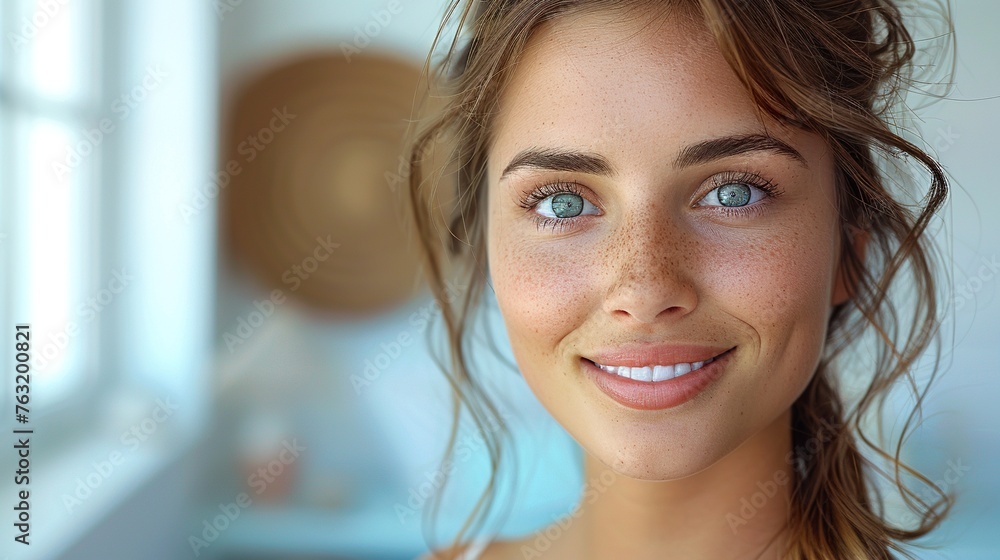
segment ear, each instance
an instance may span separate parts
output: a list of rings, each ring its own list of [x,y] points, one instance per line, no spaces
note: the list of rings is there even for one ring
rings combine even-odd
[[[834,287],[831,299],[831,305],[835,306],[848,302],[854,295],[856,286],[850,282],[842,257],[844,248],[841,246],[841,257],[838,262]],[[853,249],[863,263],[866,249],[870,236],[868,232],[852,226],[847,226],[851,232]]]

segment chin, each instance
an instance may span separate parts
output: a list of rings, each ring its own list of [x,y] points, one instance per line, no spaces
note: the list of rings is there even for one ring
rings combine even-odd
[[[634,479],[656,481],[678,480],[700,473],[718,462],[740,446],[738,439],[721,437],[725,430],[718,427],[710,428],[677,430],[677,426],[643,426],[616,422],[618,427],[633,432],[631,436],[621,434],[619,429],[596,431],[584,427],[583,431],[588,435],[577,440],[590,458],[619,474]],[[675,433],[681,431],[687,434],[682,437],[669,436],[672,427]]]
[[[668,458],[663,456],[662,451],[659,456],[643,453],[637,455],[620,453],[614,455],[608,459],[596,457],[601,463],[610,468],[618,474],[634,479],[654,481],[666,481],[683,479],[696,474],[710,467],[721,458],[676,456]]]

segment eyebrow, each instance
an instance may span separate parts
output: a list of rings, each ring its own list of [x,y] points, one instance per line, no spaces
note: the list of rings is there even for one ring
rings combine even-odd
[[[500,180],[504,179],[507,175],[521,169],[538,169],[556,171],[580,172],[611,177],[618,173],[607,159],[598,154],[555,148],[529,148],[517,154],[502,172]]]
[[[673,161],[674,167],[687,167],[711,162],[718,159],[755,152],[770,152],[797,160],[802,165],[807,166],[805,159],[799,152],[786,143],[773,137],[760,134],[748,134],[714,138],[684,147]],[[521,169],[535,169],[557,171],[579,172],[610,177],[616,176],[618,172],[607,159],[596,153],[554,148],[529,148],[520,152],[514,157],[501,174],[500,180],[504,179],[507,175]]]
[[[790,157],[807,167],[805,159],[799,152],[786,143],[773,137],[760,134],[747,134],[749,135],[729,136],[712,139],[685,147],[674,161],[674,167],[684,167],[707,163],[722,158],[753,152],[769,152]]]

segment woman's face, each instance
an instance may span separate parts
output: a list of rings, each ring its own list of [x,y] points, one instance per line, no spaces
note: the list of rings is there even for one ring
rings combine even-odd
[[[818,365],[831,304],[846,298],[837,277],[838,230],[832,157],[820,137],[761,120],[752,102],[705,29],[677,14],[648,27],[606,13],[560,17],[536,30],[502,98],[488,165],[488,262],[493,285],[517,362],[527,383],[546,408],[588,452],[620,473],[643,479],[674,479],[695,473],[711,465],[782,416],[805,387]],[[595,365],[618,366],[611,374]]]

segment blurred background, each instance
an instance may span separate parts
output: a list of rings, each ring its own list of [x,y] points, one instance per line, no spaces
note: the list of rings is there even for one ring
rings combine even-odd
[[[406,173],[401,147],[421,68],[443,14],[444,0],[176,0],[170,3],[115,0],[0,0],[0,308],[4,370],[0,401],[6,435],[0,436],[0,557],[20,559],[411,559],[426,549],[421,526],[442,476],[439,461],[452,419],[448,387],[430,351],[442,341],[438,309],[421,280],[399,204]],[[999,5],[989,0],[958,0],[953,3],[958,45],[957,84],[950,97],[920,111],[922,144],[941,159],[954,181],[950,204],[933,229],[946,249],[947,300],[941,377],[924,402],[924,423],[908,442],[906,458],[961,499],[953,515],[919,558],[1000,558],[991,529],[1000,521],[1000,380],[999,221],[991,218],[1000,113]],[[583,485],[578,447],[540,406],[514,369],[501,318],[488,294],[471,360],[496,398],[515,443],[516,478],[503,479],[500,495],[515,495],[502,535],[527,535],[571,511]],[[468,515],[489,475],[483,438],[463,420],[438,534],[450,535]],[[16,429],[30,429],[30,547],[15,542],[18,522]],[[15,325],[30,322],[32,372],[26,422],[16,420]],[[889,407],[903,412],[910,403],[901,395]]]

